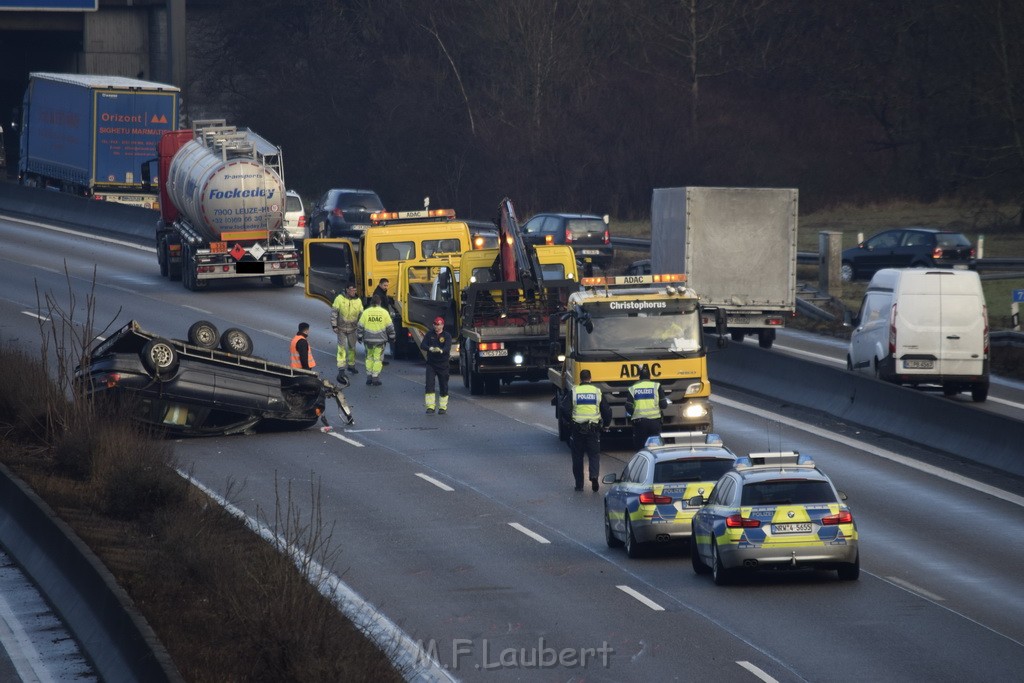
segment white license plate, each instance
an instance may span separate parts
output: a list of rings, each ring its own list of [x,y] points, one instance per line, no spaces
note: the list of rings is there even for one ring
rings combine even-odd
[[[781,523],[772,525],[772,532],[777,534],[794,533],[810,533],[813,531],[813,527],[812,523]]]
[[[907,369],[934,369],[934,361],[930,360],[920,360],[911,359],[903,361],[903,367]]]
[[[590,249],[584,249],[580,250],[583,255],[598,255],[600,254],[600,250]]]
[[[480,357],[503,357],[508,355],[508,349],[498,349],[496,350],[485,350],[479,352]]]

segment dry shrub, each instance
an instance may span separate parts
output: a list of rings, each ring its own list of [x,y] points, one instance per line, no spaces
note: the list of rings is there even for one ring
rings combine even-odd
[[[5,347],[0,350],[0,386],[4,389],[0,394],[0,434],[12,440],[41,444],[46,443],[48,430],[48,417],[54,407],[53,403],[60,396],[41,361],[18,349]]]

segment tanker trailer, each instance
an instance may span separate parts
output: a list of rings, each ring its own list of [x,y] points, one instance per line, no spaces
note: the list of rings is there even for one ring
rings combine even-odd
[[[157,223],[156,246],[161,275],[173,280],[181,280],[186,288],[193,291],[206,288],[210,281],[240,278],[269,277],[275,286],[291,288],[297,281],[299,270],[299,252],[283,224],[285,196],[280,149],[248,129],[239,130],[221,120],[195,121],[192,129],[166,133],[161,139],[158,152],[161,216]],[[143,166],[143,178],[150,175],[148,166]]]

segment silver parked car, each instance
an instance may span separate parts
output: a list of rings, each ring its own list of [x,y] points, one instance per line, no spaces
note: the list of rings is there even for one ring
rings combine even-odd
[[[605,494],[604,521],[606,540],[609,547],[625,546],[629,558],[639,557],[645,545],[674,541],[685,541],[691,537],[691,519],[700,505],[689,503],[690,498],[707,496],[718,479],[733,466],[736,456],[724,446],[719,435],[699,432],[677,432],[649,438],[645,447],[632,457],[620,475],[610,474],[603,478],[604,483],[612,486]]]
[[[856,580],[859,576],[858,532],[851,511],[845,503],[845,496],[836,491],[830,479],[816,467],[812,459],[794,452],[753,453],[737,459],[735,466],[720,479],[693,519],[692,565],[697,574],[712,574],[716,585],[728,584],[738,572],[765,569],[835,569],[841,580]],[[690,504],[700,504],[702,498],[695,496]]]

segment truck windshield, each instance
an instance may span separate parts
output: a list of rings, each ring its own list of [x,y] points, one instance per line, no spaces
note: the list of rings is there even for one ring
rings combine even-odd
[[[701,331],[700,318],[697,312],[670,311],[659,314],[643,312],[627,315],[593,317],[593,332],[587,333],[581,326],[578,343],[580,352],[603,350],[631,350],[689,352],[699,351],[701,346]]]

